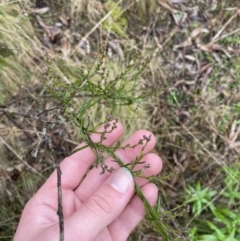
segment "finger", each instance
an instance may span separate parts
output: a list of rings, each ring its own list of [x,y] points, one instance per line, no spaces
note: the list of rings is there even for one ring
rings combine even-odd
[[[110,224],[108,228],[110,235],[114,241],[125,241],[133,230],[142,219],[145,215],[145,211],[143,203],[137,195],[135,195],[131,201],[126,207],[117,219]],[[158,189],[154,184],[150,183],[148,183],[141,188],[143,192],[144,195],[152,206],[156,203],[158,196]],[[99,238],[102,236],[100,234]],[[101,239],[96,239],[100,241]],[[121,232],[118,231],[121,230]]]
[[[124,209],[130,200],[134,192],[134,184],[133,179],[130,172],[126,168],[122,168],[118,170],[118,171],[111,175],[109,179],[104,182],[102,186],[84,203],[84,205],[69,218],[65,222],[65,234],[66,240],[71,240],[73,233],[75,236],[75,240],[83,240],[87,241],[94,240],[99,234],[104,229],[117,218]]]
[[[110,173],[106,173],[103,175],[99,175],[100,170],[98,169],[92,169],[88,174],[81,184],[75,191],[75,193],[81,202],[84,203],[102,184],[108,177]],[[145,164],[139,164],[139,165],[135,170],[135,171],[140,170],[145,167],[143,166],[149,163],[150,167],[150,168],[145,169],[145,170],[142,175],[143,176],[149,177],[155,175],[156,175],[161,171],[162,167],[162,162],[159,156],[153,153],[147,153],[141,160]],[[136,177],[135,180],[140,187],[147,183],[147,179],[143,178]]]
[[[94,162],[96,160],[96,156],[90,147],[89,147],[77,152],[70,156],[66,158],[61,162],[60,166],[62,173],[61,177],[62,185],[62,189],[74,189],[78,185],[80,181],[84,176],[89,168]],[[105,134],[106,140],[103,141],[103,145],[110,146],[113,144],[119,139],[122,134],[123,130],[121,123],[116,123],[117,128],[110,133]],[[49,178],[44,185],[44,187],[56,187],[57,174],[56,169]],[[100,141],[101,135],[95,133],[90,136],[91,140],[94,142]],[[111,130],[113,123],[114,122],[110,122],[110,127],[107,128],[107,132]],[[98,129],[98,133],[104,131],[104,127],[102,126]],[[81,143],[81,144],[75,148],[79,148],[85,145],[85,143]]]
[[[79,187],[75,191],[75,193],[82,202],[85,202],[110,175],[108,172],[103,175],[98,175],[101,171],[100,166],[99,168],[95,168],[89,171],[89,172]],[[133,145],[139,142],[139,141],[144,135],[148,136],[152,135],[151,140],[145,148],[144,153],[148,153],[155,146],[156,140],[152,133],[145,130],[141,130],[134,133],[129,139],[125,141],[122,145],[123,146],[127,144]],[[133,148],[128,148],[124,150],[120,149],[115,152],[117,156],[119,156],[124,163],[128,163],[136,158],[139,154],[142,148],[142,144]],[[145,155],[143,160],[150,164],[151,166],[156,167],[151,174],[152,167],[150,170],[146,170],[149,176],[156,174],[161,170],[162,163],[159,157],[154,154],[154,156],[146,157]],[[112,162],[113,158],[109,157],[105,162],[108,167],[113,167],[116,171],[119,167],[118,163]],[[143,168],[143,165],[140,163],[138,168]],[[153,159],[149,158],[153,157]],[[156,173],[154,172],[159,171]]]

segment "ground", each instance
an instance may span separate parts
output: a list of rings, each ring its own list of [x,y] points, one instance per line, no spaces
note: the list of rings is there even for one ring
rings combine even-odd
[[[14,1],[6,0],[0,3],[0,188],[2,198],[0,202],[0,240],[11,240],[20,216],[21,211],[26,202],[41,185],[54,168],[54,161],[45,141],[40,143],[42,132],[42,123],[40,119],[29,118],[40,114],[41,118],[50,121],[58,119],[58,123],[48,130],[48,134],[51,139],[59,162],[82,140],[78,128],[59,111],[40,112],[55,107],[60,103],[46,91],[47,86],[43,84],[43,73],[46,69],[46,51],[50,59],[50,63],[60,78],[69,84],[78,78],[88,66],[95,66],[95,60],[100,61],[102,52],[106,50],[106,60],[105,67],[111,79],[120,73],[135,53],[140,54],[132,61],[147,61],[150,56],[151,60],[138,80],[137,91],[156,89],[149,98],[139,101],[133,108],[123,107],[114,109],[114,114],[126,128],[126,136],[135,130],[141,128],[149,129],[155,134],[158,140],[155,150],[162,158],[164,167],[160,176],[154,179],[160,191],[162,217],[166,217],[167,229],[172,240],[240,240],[239,193],[239,173],[240,91],[240,45],[240,4],[238,0],[202,1],[167,0],[111,1],[92,0],[88,1],[67,1],[63,0],[51,1]],[[145,219],[134,231],[128,240],[164,240],[154,230],[152,224]],[[104,120],[112,108],[93,108],[89,112],[92,125]],[[80,107],[85,96],[80,93],[74,103]],[[190,207],[180,206],[187,201]],[[38,149],[37,158],[33,155]],[[177,235],[173,230],[180,230]]]

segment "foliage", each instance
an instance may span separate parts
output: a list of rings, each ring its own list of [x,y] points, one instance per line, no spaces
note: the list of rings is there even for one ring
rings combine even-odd
[[[188,190],[187,188],[186,192],[188,195],[192,195],[192,198],[187,202],[192,203],[192,211],[194,215],[199,215],[204,210],[204,206],[208,204],[209,204],[209,208],[212,209],[214,208],[212,204],[211,203],[211,199],[216,195],[216,191],[213,191],[209,190],[209,187],[202,189],[200,181],[198,181],[195,186],[193,186],[189,185]]]
[[[240,199],[240,190],[239,183],[240,171],[231,167],[227,167],[224,171],[226,175],[223,181],[223,189],[219,192],[218,197],[219,202],[215,201],[210,201],[212,197],[218,193],[207,187],[207,188],[202,189],[200,183],[198,182],[195,187],[191,186],[187,189],[187,193],[194,192],[193,198],[188,201],[192,204],[192,210],[193,214],[200,215],[194,221],[194,227],[192,227],[189,233],[189,237],[191,241],[196,241],[194,240],[202,241],[206,240],[215,241],[235,241],[239,240],[240,236],[240,215],[239,211]]]

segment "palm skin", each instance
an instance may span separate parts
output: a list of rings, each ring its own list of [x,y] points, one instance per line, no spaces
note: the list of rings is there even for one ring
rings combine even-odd
[[[122,241],[126,240],[130,233],[144,216],[144,207],[142,202],[134,192],[134,182],[129,172],[124,168],[119,169],[117,163],[113,162],[111,156],[104,161],[109,166],[114,167],[115,173],[106,172],[100,176],[101,168],[94,168],[89,171],[83,181],[81,181],[88,170],[95,160],[95,155],[91,148],[86,148],[64,159],[61,163],[62,177],[62,200],[64,216],[64,241],[77,241],[81,240],[88,241]],[[13,241],[55,241],[59,240],[59,220],[57,214],[57,187],[56,183],[57,177],[56,170],[39,190],[28,202],[23,211],[21,219]],[[142,160],[151,165],[144,173],[145,176],[150,176],[158,174],[162,167],[161,159],[156,154],[150,153],[156,142],[153,134],[151,140],[146,146]],[[142,190],[144,194],[152,206],[156,202],[158,192],[157,187],[153,184],[147,183],[147,180],[142,178],[135,178],[135,180]],[[142,146],[138,146],[133,149],[117,150],[116,154],[125,164],[135,159],[140,152]],[[105,136],[108,138],[104,141],[104,145],[109,146],[115,143],[121,137],[123,130],[122,124],[118,123],[116,129]],[[132,135],[123,145],[128,144],[136,144],[144,135],[149,136],[151,133],[145,130],[139,130]],[[116,179],[127,185],[123,192],[119,192],[112,183]],[[97,134],[92,134],[91,139],[95,142],[99,141],[101,135]],[[103,132],[103,126],[98,130]],[[84,145],[82,142],[79,147]],[[142,166],[139,164],[139,170]]]

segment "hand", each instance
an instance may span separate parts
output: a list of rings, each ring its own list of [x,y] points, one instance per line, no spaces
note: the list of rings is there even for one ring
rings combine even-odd
[[[94,152],[88,147],[66,158],[62,161],[60,166],[62,171],[62,192],[64,219],[64,241],[122,241],[126,240],[130,233],[145,215],[144,207],[142,202],[134,191],[134,183],[131,173],[125,168],[119,168],[117,163],[113,162],[111,156],[104,161],[108,167],[114,167],[115,173],[106,172],[100,176],[101,167],[91,169],[87,174],[83,181],[79,184],[89,168],[94,162],[96,158]],[[29,201],[24,208],[21,219],[13,241],[59,241],[59,221],[57,213],[57,175],[55,170],[53,173],[39,190]],[[162,167],[161,159],[155,154],[149,153],[153,148],[156,141],[152,134],[151,140],[144,149],[144,155],[142,160],[151,165],[150,168],[146,169],[143,175],[150,176],[158,174]],[[146,179],[137,177],[135,180],[142,190],[151,205],[155,204],[158,194],[158,189],[154,184],[148,183]],[[115,154],[124,162],[127,163],[135,159],[142,149],[141,145],[134,148],[118,149]],[[117,122],[117,128],[110,133],[106,134],[107,139],[102,144],[109,146],[115,143],[122,136],[123,129],[121,124]],[[149,136],[151,133],[145,130],[139,130],[132,135],[123,145],[128,143],[132,145],[137,143],[144,135]],[[92,134],[91,138],[94,143],[100,140],[100,134]],[[139,164],[139,171],[144,164]],[[103,126],[98,131],[104,131]],[[79,148],[85,144],[83,143],[78,146]]]

